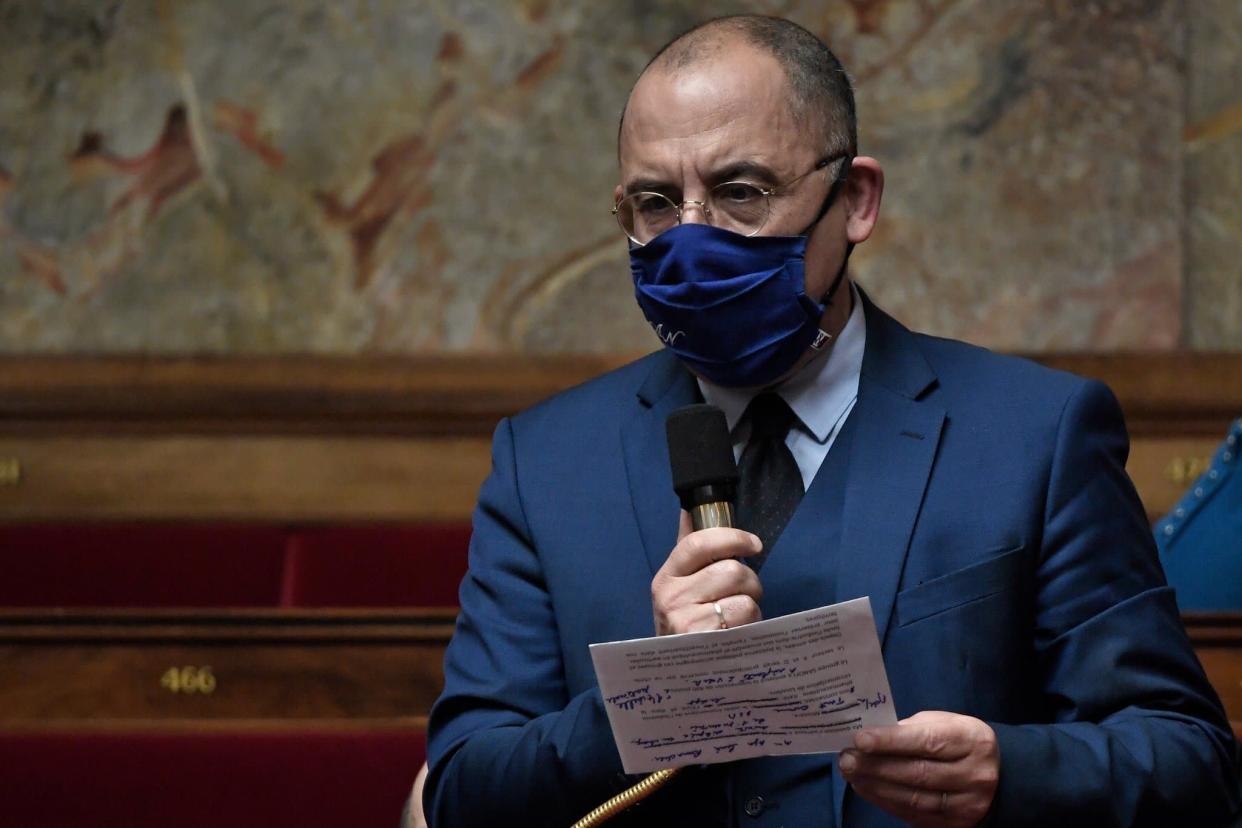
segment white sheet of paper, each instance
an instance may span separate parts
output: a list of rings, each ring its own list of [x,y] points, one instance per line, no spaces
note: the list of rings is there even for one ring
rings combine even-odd
[[[852,733],[865,727],[892,725],[897,722],[868,597],[728,629],[595,644],[589,648],[625,773],[643,773],[676,766],[730,761],[757,756],[833,752],[852,745]]]

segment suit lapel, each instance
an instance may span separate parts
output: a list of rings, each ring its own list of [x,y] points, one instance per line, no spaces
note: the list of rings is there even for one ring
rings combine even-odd
[[[867,340],[857,404],[850,417],[858,419],[851,450],[836,582],[837,602],[869,595],[881,646],[886,636],[911,537],[935,458],[947,413],[923,396],[935,385],[935,376],[910,332],[874,306],[863,293],[867,324]],[[847,786],[833,761],[836,824],[843,825],[843,799]]]
[[[694,378],[669,351],[661,351],[650,357],[652,367],[638,393],[637,412],[622,425],[622,444],[632,503],[644,548],[654,575],[663,564],[676,541],[679,518],[679,505],[672,487],[665,427],[666,417],[676,408],[702,401]]]
[[[850,463],[837,574],[837,601],[842,601],[869,595],[880,642],[884,641],[907,549],[936,452],[945,415],[934,406],[921,405],[882,388],[872,388],[860,396],[854,415],[859,417]]]

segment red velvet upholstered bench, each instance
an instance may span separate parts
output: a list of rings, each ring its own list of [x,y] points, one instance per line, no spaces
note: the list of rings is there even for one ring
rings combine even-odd
[[[466,523],[439,524],[300,527],[233,525],[86,524],[82,525],[0,525],[0,607],[364,607],[455,606],[458,585],[465,571],[470,529]]]
[[[155,828],[217,828],[249,826],[311,828],[349,826],[397,827],[403,803],[425,754],[425,734],[419,730],[298,730],[293,732],[242,730],[101,732],[97,731],[0,732],[0,824],[25,828]]]
[[[291,530],[285,549],[281,605],[292,607],[366,607],[457,606],[459,585],[465,573],[470,535],[469,524],[426,524],[415,526],[332,526]]]

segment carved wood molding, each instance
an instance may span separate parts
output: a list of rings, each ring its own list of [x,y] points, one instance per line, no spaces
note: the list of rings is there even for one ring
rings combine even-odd
[[[269,643],[307,645],[318,643],[351,644],[427,644],[444,647],[451,637],[458,612],[457,607],[416,607],[401,609],[293,609],[259,608],[214,609],[174,608],[92,609],[42,609],[0,608],[0,644],[31,644],[43,641],[95,643],[229,644],[260,644]]]
[[[465,356],[428,358],[341,358],[319,357],[250,358],[0,357],[0,430],[19,433],[250,433],[451,436],[490,436],[498,420],[574,384],[625,363],[626,357],[526,358]]]
[[[621,365],[632,357],[625,355],[541,357],[499,355],[427,357],[313,357],[231,358],[0,356],[0,430],[11,434],[138,433],[243,433],[489,436],[497,421],[563,389]],[[1133,434],[1219,435],[1232,417],[1242,416],[1242,353],[1169,352],[1144,354],[1040,354],[1031,357],[1047,365],[1105,381],[1120,398]]]
[[[226,729],[266,720],[298,720],[302,727],[315,728],[353,719],[369,721],[374,729],[419,728],[443,686],[442,660],[457,612],[454,607],[368,610],[192,609],[8,609],[0,610],[0,731],[28,722],[72,724],[96,721],[180,723],[218,721]]]
[[[147,733],[165,735],[216,733],[228,735],[243,734],[289,734],[297,736],[309,734],[363,734],[402,731],[421,733],[427,730],[428,715],[411,716],[290,719],[272,718],[223,718],[219,719],[187,718],[142,719],[138,718],[46,718],[24,720],[0,721],[0,738],[11,735],[69,734],[74,735],[130,735],[136,733]]]
[[[1225,646],[1242,650],[1242,612],[1196,612],[1183,614],[1182,619],[1188,634],[1196,646],[1204,645]]]
[[[1046,365],[1103,381],[1110,386],[1122,404],[1130,432],[1135,435],[1201,435],[1222,439],[1231,420],[1242,416],[1242,353],[1179,352],[1153,353],[1040,355],[1031,357]]]

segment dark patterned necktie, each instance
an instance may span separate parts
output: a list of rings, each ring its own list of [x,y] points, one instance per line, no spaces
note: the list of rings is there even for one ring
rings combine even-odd
[[[750,436],[739,463],[739,483],[736,503],[738,526],[759,536],[763,544],[763,552],[744,560],[756,570],[760,569],[798,505],[804,493],[802,477],[792,453],[784,442],[796,415],[777,393],[765,392],[755,397],[748,406],[746,416],[750,418]]]

